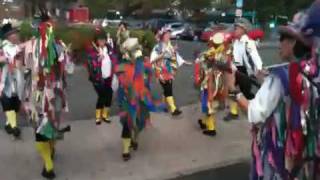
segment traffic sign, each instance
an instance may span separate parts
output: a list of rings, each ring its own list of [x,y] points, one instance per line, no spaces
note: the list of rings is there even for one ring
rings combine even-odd
[[[237,8],[242,8],[243,6],[243,0],[237,0],[236,5]]]

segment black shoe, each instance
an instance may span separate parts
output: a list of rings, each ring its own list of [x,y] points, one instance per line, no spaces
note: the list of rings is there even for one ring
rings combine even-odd
[[[225,118],[224,116],[224,121],[228,121],[227,122],[229,121],[236,120],[238,119],[238,115],[233,114],[229,113]]]
[[[52,170],[48,172],[45,170],[45,167],[42,172],[42,176],[47,179],[52,179],[56,178],[55,172]]]
[[[19,137],[20,139],[21,133],[20,129],[16,127],[17,128],[13,128],[12,131],[13,136],[18,139]]]
[[[70,132],[71,132],[71,126],[69,125],[59,130],[59,132],[63,133]]]
[[[172,114],[172,116],[178,116],[183,113],[182,112],[182,111],[178,109],[176,109]]]
[[[101,120],[96,120],[95,124],[96,122],[96,125],[101,125]]]
[[[202,132],[204,133],[202,134],[213,137],[216,136],[217,132],[216,134],[216,130],[207,130]]]
[[[5,128],[6,133],[9,135],[11,135],[13,132],[13,130],[10,125],[6,125]]]
[[[206,125],[204,124],[203,123],[201,119],[199,119],[198,122],[199,125],[202,130],[206,129]]]
[[[130,160],[131,158],[131,157],[130,153],[124,153],[123,155],[122,153],[123,160],[126,162]]]
[[[112,120],[103,118],[102,121],[108,124],[112,123],[111,122],[111,121]]]
[[[136,142],[131,142],[131,147],[129,148],[131,148],[135,151],[139,150],[138,149],[138,143]]]

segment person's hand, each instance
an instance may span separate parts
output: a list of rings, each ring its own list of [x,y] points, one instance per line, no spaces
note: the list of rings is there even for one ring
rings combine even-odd
[[[104,55],[100,54],[98,56],[98,61],[102,61],[104,59]]]
[[[255,75],[255,76],[259,82],[263,82],[265,77],[268,76],[269,72],[267,70],[263,69],[258,71],[257,71]]]
[[[159,55],[159,59],[163,59],[165,55],[165,53],[163,52]]]
[[[184,64],[189,65],[193,65],[193,62],[189,61],[185,61]]]
[[[237,101],[237,96],[239,95],[240,91],[238,90],[232,90],[230,91],[229,92],[229,98],[234,101]]]
[[[159,78],[159,81],[164,84],[165,82],[166,81],[161,78]]]

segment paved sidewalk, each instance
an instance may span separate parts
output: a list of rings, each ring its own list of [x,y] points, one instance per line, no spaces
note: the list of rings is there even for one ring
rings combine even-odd
[[[191,174],[198,171],[228,165],[250,158],[250,146],[249,125],[245,119],[228,123],[218,120],[218,136],[214,138],[204,136],[198,127],[197,120],[200,115],[199,105],[191,105],[183,108],[184,113],[180,118],[172,119],[169,115],[162,113],[152,115],[152,126],[147,128],[143,133],[140,138],[139,150],[132,154],[132,160],[128,162],[123,162],[121,156],[121,143],[120,138],[121,126],[117,118],[113,118],[113,123],[109,125],[103,124],[102,126],[96,127],[93,120],[89,121],[75,121],[71,122],[72,128],[72,132],[66,135],[65,140],[58,143],[57,148],[57,158],[55,163],[56,167],[57,180],[157,180],[174,178],[182,175]],[[42,169],[42,165],[40,159],[35,151],[33,137],[31,128],[23,128],[23,140],[19,141],[14,141],[2,131],[0,133],[0,180],[41,180],[40,173]],[[219,114],[220,119],[223,114]]]

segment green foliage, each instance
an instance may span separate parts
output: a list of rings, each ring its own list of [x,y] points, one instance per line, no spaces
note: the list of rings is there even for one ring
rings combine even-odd
[[[314,0],[250,0],[252,1],[247,0],[244,5],[246,10],[256,10],[258,13],[258,18],[261,22],[265,22],[269,20],[270,16],[277,15],[285,15],[291,18],[294,14],[303,9],[309,7]]]
[[[27,21],[24,21],[20,26],[20,38],[23,40],[25,40],[29,38],[33,35],[33,30],[31,26],[31,23]]]
[[[66,44],[72,43],[72,49],[76,57],[76,61],[79,63],[84,62],[85,50],[86,46],[92,42],[94,38],[94,34],[95,30],[94,27],[88,26],[83,25],[83,26],[70,27],[64,26],[59,26],[55,27],[55,34],[56,38],[62,39]],[[148,31],[142,30],[130,30],[131,37],[137,37],[142,46],[143,46],[145,55],[149,55],[152,49],[156,42],[154,35],[151,31],[147,30]],[[26,40],[30,38],[34,35],[33,30],[29,22],[25,22],[21,24],[20,31],[20,35],[23,40]],[[111,37],[116,41],[116,36],[117,28],[105,28],[106,33],[110,33]]]
[[[144,34],[143,38],[142,39],[141,43],[144,48],[144,53],[145,55],[149,55],[151,52],[156,43],[156,40],[153,32],[151,31],[146,31]]]
[[[207,8],[211,6],[211,2],[213,1],[209,0],[181,0],[180,8],[185,9],[196,10],[198,9]]]

